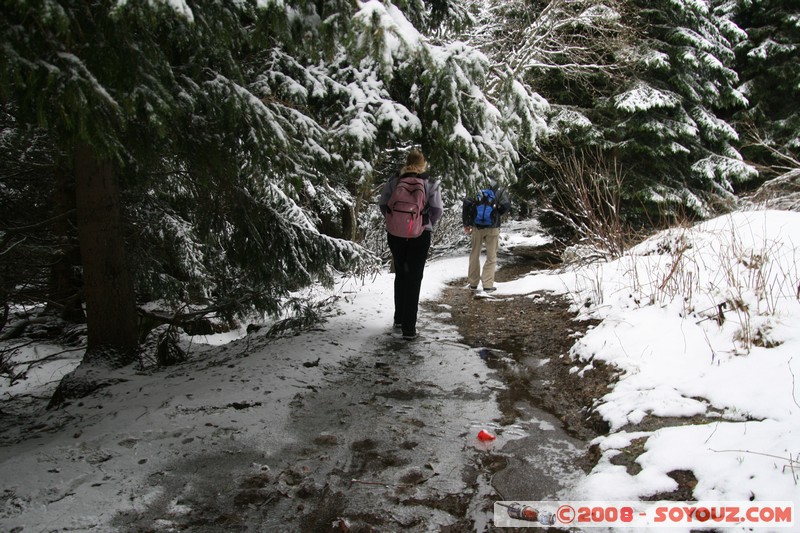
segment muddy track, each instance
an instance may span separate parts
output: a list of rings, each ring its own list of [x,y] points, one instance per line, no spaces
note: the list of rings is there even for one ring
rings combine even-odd
[[[440,300],[423,304],[419,339],[409,343],[387,331],[339,364],[326,368],[322,384],[299,391],[291,403],[291,418],[286,427],[288,444],[267,454],[234,442],[207,456],[187,456],[150,477],[162,500],[193,509],[191,513],[175,516],[165,504],[118,517],[116,524],[122,532],[158,530],[205,532],[231,531],[372,532],[439,532],[458,533],[510,531],[492,526],[494,503],[499,500],[551,500],[590,467],[592,460],[585,442],[606,429],[591,413],[592,402],[606,391],[610,376],[601,367],[576,378],[567,354],[574,340],[593,324],[575,321],[565,301],[547,293],[475,301],[461,279],[445,289]],[[535,260],[505,258],[496,278],[502,282],[541,268]],[[498,441],[484,444],[475,438],[480,428],[495,432]],[[169,529],[154,527],[168,517]]]
[[[595,368],[579,377],[570,370],[574,365],[568,353],[575,341],[598,322],[576,320],[575,314],[569,311],[569,303],[562,297],[544,292],[487,300],[474,299],[470,290],[464,288],[466,280],[457,280],[446,289],[439,301],[426,304],[431,308],[448,307],[451,316],[447,321],[455,326],[466,344],[475,347],[493,348],[510,356],[518,365],[511,367],[497,363],[493,365],[510,388],[498,397],[504,414],[509,420],[518,419],[519,413],[515,407],[520,401],[525,401],[556,416],[570,434],[583,441],[608,432],[608,425],[592,411],[594,401],[607,393],[614,378],[614,372],[600,362],[595,363]],[[535,257],[509,258],[499,269],[496,276],[498,283],[519,278],[540,269],[543,263]]]

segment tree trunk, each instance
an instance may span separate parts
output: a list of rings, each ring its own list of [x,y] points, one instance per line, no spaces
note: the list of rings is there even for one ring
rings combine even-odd
[[[52,229],[59,243],[59,249],[50,270],[49,307],[57,310],[61,318],[73,322],[81,323],[85,321],[80,288],[81,280],[77,270],[80,265],[80,251],[74,229],[76,223],[74,214],[75,206],[75,179],[60,165],[56,170],[56,183],[53,203],[55,220]]]
[[[75,195],[79,245],[82,265],[88,336],[87,351],[80,365],[61,380],[49,403],[48,409],[65,405],[69,400],[84,397],[98,390],[123,380],[113,371],[134,361],[137,355],[138,327],[132,278],[126,261],[119,189],[112,164],[97,158],[89,146],[81,144],[74,150]]]
[[[126,259],[119,187],[111,162],[99,160],[89,146],[81,144],[75,148],[74,156],[76,207],[81,260],[83,267],[83,283],[86,306],[88,334],[87,358],[99,357],[112,366],[123,366],[135,360],[138,340],[136,306],[132,277]]]

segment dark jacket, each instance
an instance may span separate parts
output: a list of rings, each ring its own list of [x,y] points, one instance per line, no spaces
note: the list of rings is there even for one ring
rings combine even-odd
[[[497,215],[492,217],[492,224],[489,226],[476,226],[474,220],[476,212],[477,202],[477,196],[472,198],[467,198],[463,201],[462,212],[462,223],[465,228],[470,226],[482,228],[490,227],[498,229],[501,225],[501,216],[511,211],[511,203],[508,195],[505,189],[495,185],[489,187],[495,194],[495,211]]]
[[[415,175],[426,181],[427,202],[423,217],[424,231],[432,231],[433,227],[439,220],[443,213],[443,207],[440,183],[429,179],[429,175],[425,173],[404,172],[393,177],[385,184],[379,202],[379,206],[382,214],[386,215],[388,202],[395,188],[400,177],[407,175]]]

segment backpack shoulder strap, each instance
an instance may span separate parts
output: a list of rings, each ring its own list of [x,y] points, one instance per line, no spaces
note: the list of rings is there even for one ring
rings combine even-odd
[[[404,178],[409,177],[416,178],[422,181],[423,190],[424,194],[424,204],[422,210],[423,216],[427,216],[429,210],[428,193],[429,195],[428,181],[427,176],[423,175],[419,173],[411,172],[407,172],[402,174],[398,178],[398,182]]]

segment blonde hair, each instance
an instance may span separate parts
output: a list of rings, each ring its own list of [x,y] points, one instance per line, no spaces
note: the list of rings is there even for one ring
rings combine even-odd
[[[412,149],[407,155],[406,159],[406,163],[401,172],[402,173],[410,172],[419,174],[424,173],[427,168],[427,162],[422,152],[416,149]]]

